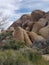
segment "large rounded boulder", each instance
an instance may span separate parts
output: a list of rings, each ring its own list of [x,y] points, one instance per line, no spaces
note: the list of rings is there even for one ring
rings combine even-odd
[[[43,41],[41,40],[45,40],[42,36],[38,35],[34,32],[28,32],[28,34],[32,42],[36,40]]]
[[[47,38],[49,38],[49,25],[39,30],[39,34],[44,37]]]
[[[46,19],[45,18],[41,18],[40,20],[33,25],[32,31],[38,33],[39,30],[44,27],[48,25],[48,23]]]
[[[13,33],[14,40],[15,39],[18,41],[22,41],[23,42],[24,41],[24,37],[23,30],[22,31],[21,27],[17,27]]]
[[[32,46],[32,42],[29,37],[26,31],[24,29],[23,31],[24,35],[24,39],[27,46],[30,46],[28,45]]]
[[[46,19],[47,19],[47,20],[49,24],[49,12],[46,12],[44,16],[42,17]]]
[[[13,37],[18,41],[27,43],[26,44],[26,45],[31,46],[32,44],[32,43],[27,33],[23,28],[19,27],[18,26],[14,32],[14,33]]]
[[[20,19],[22,23],[28,20],[31,21],[31,15],[29,14],[24,14],[23,17],[22,15]]]
[[[45,12],[40,10],[36,10],[31,13],[31,18],[33,21],[37,21],[44,16],[42,15],[45,15]]]

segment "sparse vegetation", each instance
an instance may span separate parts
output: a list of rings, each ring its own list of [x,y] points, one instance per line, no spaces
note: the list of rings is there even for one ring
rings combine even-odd
[[[1,33],[0,36],[0,41],[1,41],[7,37],[8,35],[8,37],[11,36],[12,36],[12,32],[4,32],[6,33]]]
[[[42,57],[41,55],[36,52],[31,51],[33,50],[28,49],[27,51],[27,49],[22,51],[18,50],[20,51],[8,50],[0,51],[0,65],[49,65],[48,62],[49,64],[49,62],[45,61]]]
[[[4,49],[16,49],[16,50],[20,48],[23,48],[25,45],[25,43],[20,41],[19,42],[15,40],[11,39],[13,40],[6,40],[3,46],[1,47]]]

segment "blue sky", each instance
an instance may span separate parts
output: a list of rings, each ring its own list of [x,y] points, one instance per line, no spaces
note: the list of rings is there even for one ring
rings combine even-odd
[[[8,19],[8,23],[5,25],[3,26],[5,27],[9,25],[14,21],[18,19],[22,14],[30,13],[34,10],[39,9],[46,11],[49,11],[49,0],[0,0],[0,12],[4,14],[1,15],[4,17],[10,17]]]

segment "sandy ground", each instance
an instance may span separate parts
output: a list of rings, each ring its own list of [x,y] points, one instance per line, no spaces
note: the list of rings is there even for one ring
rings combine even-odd
[[[42,55],[42,56],[45,60],[49,61],[49,54],[47,55]]]

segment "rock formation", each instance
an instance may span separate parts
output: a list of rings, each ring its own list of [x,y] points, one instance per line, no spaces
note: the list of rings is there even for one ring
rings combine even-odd
[[[19,27],[18,26],[14,32],[13,31],[13,36],[17,41],[21,41],[24,42],[24,37],[23,30]]]
[[[49,24],[48,26],[44,27],[39,30],[39,32],[41,35],[42,36],[45,38],[49,38]]]
[[[40,18],[42,19],[38,19],[40,20],[34,24],[32,30],[33,31],[37,33],[38,33],[39,30],[44,27],[48,25],[48,23],[46,19],[44,18]]]
[[[32,45],[35,40],[42,41],[46,39],[47,38],[49,38],[49,12],[45,12],[41,10],[35,10],[30,14],[25,14],[23,15],[9,27],[8,31],[12,31],[13,38],[17,40],[18,41],[22,41],[26,43],[28,45]]]
[[[46,40],[41,36],[39,35],[34,32],[28,32],[28,34],[32,42],[36,40],[43,41],[41,40]]]
[[[45,15],[45,12],[40,10],[36,10],[31,13],[31,18],[33,21],[37,21],[44,16],[42,15]]]

